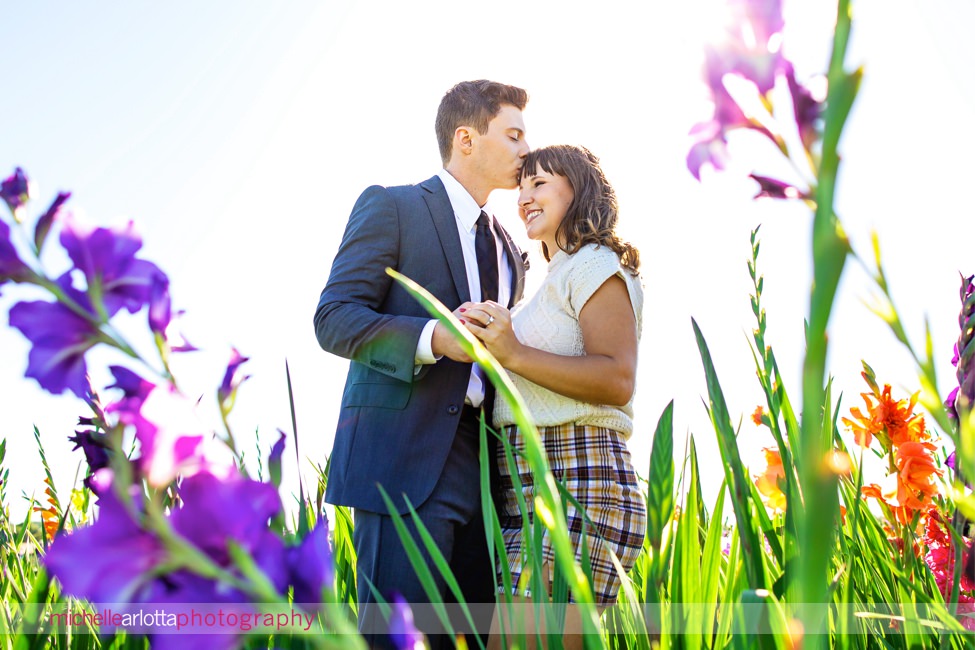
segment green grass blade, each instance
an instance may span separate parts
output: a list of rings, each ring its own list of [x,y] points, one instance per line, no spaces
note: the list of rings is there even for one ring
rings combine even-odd
[[[444,628],[451,637],[456,636],[432,572],[423,557],[420,548],[407,529],[402,516],[398,513],[394,504],[380,484],[379,489],[398,535],[413,569],[425,592],[433,609]],[[452,591],[459,594],[459,588],[445,560],[412,506],[407,499],[407,504],[413,521],[433,562],[446,581],[449,574],[452,583],[448,581]]]
[[[765,562],[761,542],[753,523],[750,504],[751,498],[751,485],[745,474],[736,439],[721,387],[705,340],[695,320],[691,320],[705,372],[709,396],[709,412],[717,438],[726,476],[726,482],[732,494],[732,504],[741,541],[746,574],[750,585],[756,588],[766,588]],[[763,503],[756,507],[764,507]]]

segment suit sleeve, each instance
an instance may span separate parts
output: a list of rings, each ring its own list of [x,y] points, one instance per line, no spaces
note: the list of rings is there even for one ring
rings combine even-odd
[[[386,267],[398,268],[400,223],[395,202],[385,187],[373,186],[364,191],[355,204],[318,305],[314,319],[316,335],[322,348],[330,353],[359,362],[379,372],[407,382],[413,381],[415,355],[420,334],[429,318],[382,313],[382,307],[394,281],[385,271]]]

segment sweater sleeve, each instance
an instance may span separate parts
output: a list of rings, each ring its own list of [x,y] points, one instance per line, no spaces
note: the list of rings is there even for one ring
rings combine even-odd
[[[567,288],[566,295],[570,312],[578,319],[583,308],[595,292],[610,278],[618,274],[622,277],[622,270],[619,259],[615,252],[604,246],[586,245],[572,256],[572,267],[569,271],[567,278]]]

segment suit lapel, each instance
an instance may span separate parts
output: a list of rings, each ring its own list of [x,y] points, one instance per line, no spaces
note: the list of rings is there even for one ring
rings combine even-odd
[[[471,300],[465,264],[455,218],[448,196],[442,182],[438,177],[434,176],[419,185],[425,190],[423,197],[427,205],[439,237],[440,243],[445,257],[458,295],[462,304]]]
[[[507,306],[509,309],[521,299],[523,293],[526,273],[525,258],[520,250],[514,243],[507,232],[500,224],[495,217],[494,222],[496,232],[503,243],[506,253],[511,265],[512,277],[509,303]]]

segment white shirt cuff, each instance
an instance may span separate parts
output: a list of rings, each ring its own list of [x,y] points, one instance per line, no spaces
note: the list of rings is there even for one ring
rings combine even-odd
[[[424,327],[418,341],[415,357],[415,363],[417,366],[436,363],[439,359],[434,356],[432,349],[432,339],[435,327],[438,321],[432,318]]]

